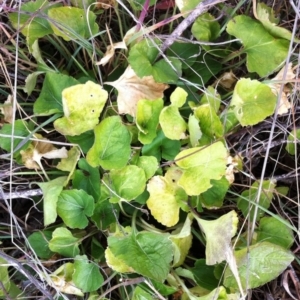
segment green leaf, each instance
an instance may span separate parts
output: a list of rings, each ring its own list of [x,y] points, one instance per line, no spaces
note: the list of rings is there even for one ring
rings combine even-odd
[[[182,175],[178,182],[178,184],[185,190],[188,195],[198,195],[204,192],[209,189],[212,185],[211,180],[218,180],[225,175],[226,166],[227,162],[227,151],[225,147],[222,142],[218,142],[209,146],[200,148],[201,147],[197,147],[188,149],[182,151],[175,157],[176,163],[183,171]]]
[[[100,272],[99,268],[100,268],[97,264],[93,263],[89,263],[86,255],[81,255],[83,256],[76,256],[74,260],[74,272],[72,276],[73,282],[75,283],[76,287],[80,288],[84,293],[89,292],[96,291],[101,286],[104,281],[103,277]]]
[[[159,166],[158,167],[158,162],[155,156],[139,156],[138,160],[136,164],[136,165],[144,170],[146,178],[146,180],[150,179],[155,173]]]
[[[98,123],[100,114],[102,111],[107,100],[108,94],[101,86],[91,81],[89,81],[84,84],[80,84],[67,88],[62,91],[62,100],[64,115],[62,118],[55,120],[54,127],[57,131],[64,135],[74,136],[93,129]]]
[[[200,140],[202,136],[202,132],[200,128],[198,119],[193,115],[190,115],[189,118],[188,123],[188,127],[190,142],[191,146],[194,147],[199,146],[199,140]]]
[[[291,155],[295,155],[296,154],[297,144],[299,144],[300,140],[300,129],[295,129],[292,133],[291,131],[287,139],[287,144],[285,148],[287,152]]]
[[[276,185],[275,181],[269,180],[265,180],[262,185],[262,189],[259,200],[257,197],[258,193],[259,181],[254,182],[250,188],[250,189],[246,190],[242,192],[241,196],[239,196],[237,204],[239,209],[241,210],[245,218],[249,217],[251,221],[257,221],[265,214],[264,209],[258,208],[257,213],[256,220],[253,220],[254,215],[255,211],[255,203],[256,203],[263,208],[268,209],[271,203],[275,189]]]
[[[110,171],[108,180],[111,184],[110,183],[110,187],[112,191],[112,196],[117,198],[117,201],[121,200],[125,200],[129,201],[134,199],[141,194],[142,194],[146,186],[146,179],[144,170],[134,165],[129,165],[119,169],[114,169]]]
[[[199,0],[175,0],[175,2],[178,8],[182,13],[185,12],[189,12],[195,8],[199,3]],[[185,13],[184,16],[187,16]]]
[[[1,148],[9,153],[19,145],[24,139],[18,138],[19,137],[27,137],[30,133],[30,128],[29,124],[25,121],[21,120],[16,120],[14,124],[14,131],[12,134],[12,124],[4,124],[0,130],[0,148]],[[30,142],[31,141],[27,141],[22,147],[15,152],[13,154],[13,158],[17,157],[20,153],[20,151],[24,150],[29,146]],[[11,149],[11,142],[13,136],[13,149]]]
[[[63,177],[58,177],[48,182],[41,183],[37,183],[40,188],[42,189],[44,198],[43,200],[44,222],[44,226],[47,226],[56,221],[57,215],[56,208],[57,210],[57,204],[58,198],[63,189],[64,186],[67,180],[67,176],[61,176]]]
[[[197,85],[198,86],[204,86],[212,77],[213,76],[220,72],[222,68],[222,66],[219,60],[220,59],[216,59],[210,55],[203,51],[202,51],[200,55],[197,56],[197,60],[196,61],[192,66],[192,68],[185,69],[184,72],[184,78],[192,83]]]
[[[276,106],[277,97],[272,91],[270,87],[256,80],[241,78],[237,83],[235,87],[232,99],[230,105],[233,109],[235,115],[238,120],[242,126],[255,125],[262,121],[269,116],[273,114]]]
[[[137,75],[141,78],[145,76],[152,76],[156,82],[169,83],[177,83],[178,79],[181,75],[181,63],[179,59],[171,57],[167,57],[167,61],[165,58],[160,60],[156,62],[156,58],[158,57],[159,53],[159,45],[157,44],[157,40],[148,39],[144,39],[133,46],[130,50],[128,60],[132,68]]]
[[[9,263],[1,257],[0,258],[0,280],[1,284],[0,293],[0,297],[5,296],[7,296],[7,292],[9,292],[11,284],[11,279],[8,272]],[[5,289],[6,293],[5,293],[3,289]]]
[[[134,300],[153,300],[153,295],[150,294],[138,286],[134,289],[134,291],[131,299]]]
[[[253,289],[271,281],[279,276],[288,266],[294,259],[294,256],[290,252],[279,246],[266,242],[262,242],[239,250],[234,253],[242,285],[244,289]],[[233,289],[237,289],[237,285],[231,272],[227,267],[224,277],[224,285]]]
[[[135,271],[125,263],[122,258],[119,258],[114,255],[110,249],[111,248],[107,248],[105,251],[105,257],[107,265],[112,269],[117,272],[122,273],[132,273]]]
[[[88,225],[88,221],[87,216],[92,216],[94,209],[94,200],[92,196],[88,195],[85,191],[81,190],[77,190],[65,190],[60,193],[57,204],[57,213],[63,220],[66,225],[71,228],[76,228],[83,229]]]
[[[195,117],[199,120],[200,127],[202,134],[214,140],[214,136],[218,138],[223,136],[223,131],[224,131],[222,122],[221,122],[214,109],[208,104],[204,104],[195,109],[194,113]],[[200,142],[201,144],[201,140],[200,138]]]
[[[196,39],[200,41],[212,41],[219,37],[220,31],[220,26],[219,24],[212,15],[208,13],[204,13],[196,19],[196,20],[193,24],[191,30]],[[204,45],[204,49],[208,50],[209,46]]]
[[[215,112],[216,114],[219,111],[221,103],[221,98],[217,91],[214,87],[210,86],[208,86],[205,90],[205,92],[201,98],[200,100],[200,104],[209,104],[209,105]]]
[[[89,10],[88,13],[83,9],[72,7],[65,6],[63,7],[53,8],[49,9],[48,14],[51,20],[50,24],[53,31],[57,36],[61,36],[64,40],[69,41],[75,39],[86,38],[90,38],[92,34],[95,35],[99,30],[98,26],[95,21],[96,20],[96,16],[93,12]]]
[[[93,145],[94,141],[94,132],[93,130],[82,133],[81,135],[75,136],[66,136],[66,139],[71,143],[79,145],[79,146],[82,151],[82,152],[86,154]]]
[[[236,17],[227,24],[227,32],[232,35],[241,40],[244,46],[244,50],[247,54],[247,68],[249,72],[256,72],[262,77],[266,76],[272,73],[281,66],[287,57],[290,42],[284,39],[274,38],[264,27],[260,22],[256,21],[245,15],[241,15]]]
[[[185,104],[188,94],[183,88],[177,87],[172,93],[170,97],[171,104],[176,107],[180,108],[181,107]]]
[[[94,168],[89,165],[85,159],[80,159],[78,163],[80,170],[75,170],[74,175],[72,182],[73,184],[73,188],[79,190],[81,189],[85,191],[85,192],[93,197],[95,201],[98,201],[100,197],[100,175],[99,170],[98,168]]]
[[[148,144],[152,142],[156,135],[157,128],[159,121],[159,115],[163,107],[163,100],[161,99],[151,101],[147,100],[140,100],[137,102],[136,121],[137,128],[139,129],[138,138],[140,142],[144,144]]]
[[[289,249],[292,245],[294,241],[293,231],[286,225],[287,220],[283,220],[279,215],[275,217],[264,217],[260,220],[259,225],[257,232],[257,239],[256,237],[257,242],[266,241],[275,244],[284,248]]]
[[[186,219],[185,223],[180,227],[179,227],[170,235],[170,239],[172,240],[174,247],[174,252],[173,267],[177,267],[183,264],[190,249],[192,245],[192,239],[191,228],[193,216],[189,214]]]
[[[71,232],[67,229],[62,227],[58,227],[60,228],[55,229],[52,235],[52,238],[49,243],[49,247],[51,251],[56,252],[66,257],[74,257],[79,254],[79,249],[78,245],[80,239],[73,236]]]
[[[116,207],[106,199],[100,199],[95,205],[94,213],[91,217],[91,219],[95,224],[99,230],[105,230],[112,224],[116,222],[116,218],[118,218],[119,211],[118,207]],[[102,187],[102,192],[104,188]]]
[[[105,169],[123,168],[128,162],[131,150],[130,146],[131,140],[130,134],[126,126],[122,124],[121,118],[118,116],[113,116],[105,119],[98,125],[94,128],[95,137],[95,141],[93,147],[89,151],[86,158],[88,163],[93,167],[100,166]]]
[[[43,37],[49,34],[54,33],[48,21],[48,18],[45,16],[50,8],[62,6],[62,4],[58,3],[52,3],[50,5],[49,1],[41,0],[32,1],[22,4],[20,9],[21,13],[13,13],[9,14],[9,18],[14,28],[20,30],[25,37],[26,35],[27,45],[32,52],[32,46],[35,41],[39,38]]]
[[[200,46],[195,44],[189,43],[179,42],[175,41],[167,50],[167,55],[170,56],[176,57],[180,57],[182,62],[182,69],[187,69],[191,67],[197,59],[197,55],[201,52],[200,47]]]
[[[171,262],[173,255],[172,243],[169,239],[167,235],[150,232],[141,232],[134,236],[133,234],[122,237],[113,237],[115,236],[108,237],[108,245],[110,250],[117,258],[122,260],[126,264],[134,269],[136,273],[138,273],[142,275],[161,282],[165,280],[169,272]]]
[[[210,209],[214,209],[222,207],[224,198],[227,192],[230,185],[228,181],[225,177],[223,177],[219,180],[212,180],[211,179],[212,187],[200,195],[200,200],[203,207]]]
[[[232,249],[231,242],[231,238],[236,234],[237,230],[238,220],[237,213],[234,211],[230,211],[230,212],[222,216],[215,220],[210,221],[204,220],[196,216],[195,217],[200,227],[205,234],[206,238],[206,265],[214,265],[221,262],[225,260],[228,262],[228,254]]]
[[[159,176],[155,176],[150,179],[147,185],[147,189],[150,194],[150,196],[146,203],[151,212],[151,215],[159,222],[164,225],[169,227],[173,226],[177,224],[179,220],[179,214],[181,203],[187,200],[187,196],[185,192],[177,183],[182,173],[179,168],[173,167],[166,172],[165,177]]]
[[[168,160],[173,160],[178,153],[180,149],[181,143],[180,145],[180,141],[168,139],[164,134],[162,130],[160,130],[157,135],[152,142],[152,143],[143,146],[142,150],[142,154],[146,156],[152,156],[156,157],[159,162],[162,158]]]
[[[38,97],[33,106],[34,114],[37,115],[49,115],[57,113],[63,112],[62,99],[62,93],[65,88],[78,84],[79,82],[72,77],[66,75],[55,73],[46,73],[41,92]]]
[[[52,232],[50,231],[44,230],[46,231],[41,231],[35,232],[28,237],[28,241],[30,245],[31,246],[38,257],[44,259],[49,259],[53,254],[53,253],[49,248],[49,241],[51,240],[52,236]]]
[[[200,286],[209,290],[213,290],[214,288],[218,287],[219,283],[219,279],[217,279],[214,275],[214,266],[210,266],[206,265],[205,259],[198,259],[195,263],[193,268],[190,269],[193,274],[197,284]]]

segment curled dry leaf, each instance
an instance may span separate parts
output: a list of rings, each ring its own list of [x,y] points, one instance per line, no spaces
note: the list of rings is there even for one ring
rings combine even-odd
[[[59,149],[55,148],[51,143],[44,141],[49,141],[40,135],[36,133],[35,137],[41,139],[40,141],[33,141],[31,145],[25,150],[21,151],[22,161],[27,168],[30,169],[42,169],[41,162],[42,157],[49,159],[61,158],[65,158],[68,156],[67,151],[65,147],[63,147]]]
[[[0,108],[0,112],[4,115],[4,122],[12,124],[13,112],[13,107],[12,102],[13,99],[11,95],[9,95],[4,103],[4,105]]]
[[[282,68],[278,73],[272,80],[272,82],[268,85],[271,87],[272,91],[276,96],[280,93],[281,85],[284,84],[283,91],[282,89],[282,93],[280,96],[280,101],[278,111],[278,115],[286,114],[291,107],[291,105],[288,99],[288,98],[290,94],[290,88],[286,85],[291,82],[295,79],[295,75],[292,67],[292,63],[289,63],[288,68],[285,75],[285,67]]]
[[[117,80],[113,82],[106,82],[105,84],[111,85],[117,89],[118,93],[117,104],[118,102],[118,110],[120,114],[128,114],[135,117],[136,111],[137,102],[142,99],[149,100],[155,100],[163,97],[163,91],[169,87],[167,84],[159,83],[155,82],[152,76],[147,76],[140,78],[136,75],[133,69],[129,65],[122,76]]]

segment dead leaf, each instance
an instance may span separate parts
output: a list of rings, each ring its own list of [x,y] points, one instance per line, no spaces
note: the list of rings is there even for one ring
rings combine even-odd
[[[292,63],[289,63],[287,71],[284,77],[285,70],[284,66],[278,73],[271,81],[273,81],[273,84],[272,82],[268,84],[271,88],[273,93],[277,96],[279,94],[282,84],[284,84],[284,88],[283,88],[280,100],[278,111],[278,115],[286,114],[291,107],[291,105],[288,99],[290,94],[290,89],[287,84],[294,81],[295,77],[295,75],[292,67]]]
[[[222,74],[220,79],[218,79],[218,83],[224,88],[227,90],[232,90],[234,88],[235,84],[236,83],[238,79],[237,78],[231,70],[229,71],[231,72],[226,72],[223,74]]]
[[[1,112],[4,116],[4,122],[9,123],[11,124],[12,122],[14,112],[13,109],[13,103],[12,105],[13,99],[11,95],[8,95],[7,99],[4,103],[2,107],[0,109]]]
[[[55,148],[50,142],[44,142],[49,140],[44,138],[39,134],[35,134],[35,138],[40,139],[39,141],[33,141],[31,145],[25,150],[20,151],[22,157],[22,161],[27,168],[30,169],[43,169],[42,165],[41,164],[41,159],[44,158],[50,159],[61,158],[66,158],[67,156],[67,151],[65,147],[63,147],[59,149]]]
[[[137,102],[142,99],[149,100],[155,100],[163,97],[163,93],[166,88],[170,87],[166,84],[154,82],[153,76],[147,76],[140,78],[136,75],[133,69],[129,65],[122,76],[117,80],[113,82],[109,82],[103,83],[110,85],[114,87],[118,90],[118,96],[117,100],[118,106],[118,110],[120,114],[128,114],[135,117],[136,111]]]

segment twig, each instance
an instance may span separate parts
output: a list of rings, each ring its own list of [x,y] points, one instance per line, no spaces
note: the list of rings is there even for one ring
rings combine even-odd
[[[213,6],[219,3],[225,2],[227,0],[204,0],[204,1],[198,4],[192,11],[176,28],[171,34],[163,43],[160,49],[162,53],[166,51],[174,42],[176,40],[181,36],[184,31],[185,30],[195,21],[198,16],[205,12]]]
[[[0,200],[9,199],[25,198],[29,198],[31,197],[43,195],[43,191],[40,189],[32,189],[30,190],[24,190],[24,191],[8,193],[0,192]]]

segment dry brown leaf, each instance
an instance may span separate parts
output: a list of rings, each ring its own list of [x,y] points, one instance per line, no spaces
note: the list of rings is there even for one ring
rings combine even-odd
[[[220,79],[218,79],[218,83],[224,88],[228,90],[232,90],[234,88],[235,84],[236,83],[238,79],[237,78],[231,70],[229,71],[231,72],[226,72],[222,74]]]
[[[13,113],[13,106],[12,101],[13,99],[11,95],[9,95],[4,103],[3,107],[0,108],[1,113],[4,115],[4,121],[7,123],[12,123]]]
[[[118,110],[120,114],[128,114],[135,117],[136,111],[137,102],[142,99],[151,100],[155,100],[163,97],[163,93],[166,88],[170,87],[166,84],[154,82],[153,76],[147,76],[140,78],[136,75],[133,69],[129,65],[122,76],[117,80],[113,82],[108,82],[104,83],[115,87],[118,91],[118,96],[117,100],[118,106]]]
[[[292,67],[292,63],[289,63],[287,71],[284,77],[285,67],[282,68],[278,73],[272,80],[275,83],[270,83],[269,86],[271,87],[272,91],[276,96],[279,94],[282,84],[284,84],[284,87],[281,96],[278,111],[278,115],[286,114],[291,107],[291,105],[288,99],[288,98],[290,94],[290,90],[287,84],[294,81],[295,77],[295,75]]]
[[[41,160],[43,157],[49,159],[62,158],[66,158],[68,154],[67,155],[67,151],[65,147],[63,147],[59,149],[55,148],[52,144],[47,142],[42,142],[48,139],[43,138],[41,135],[37,134],[36,133],[35,138],[41,139],[41,141],[33,141],[31,145],[25,150],[23,150],[19,153],[21,153],[22,161],[27,168],[30,169],[43,169],[41,164]]]

